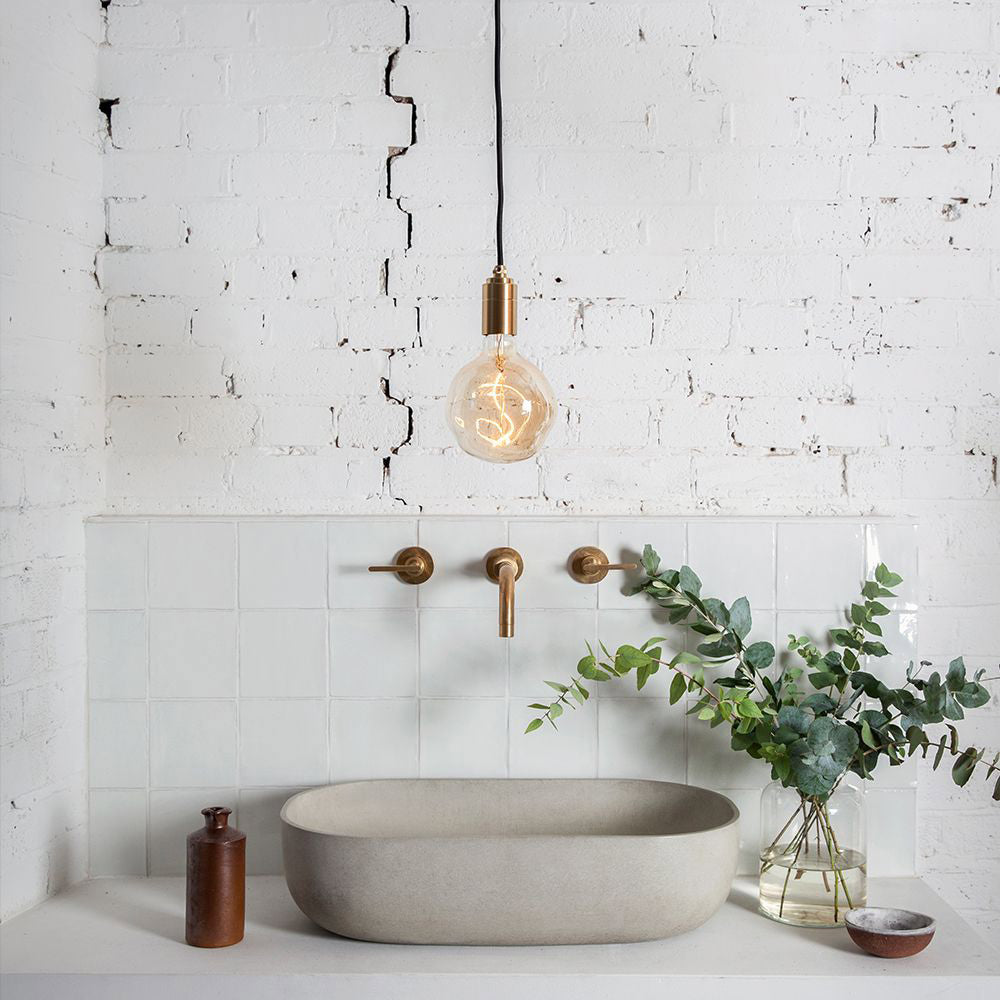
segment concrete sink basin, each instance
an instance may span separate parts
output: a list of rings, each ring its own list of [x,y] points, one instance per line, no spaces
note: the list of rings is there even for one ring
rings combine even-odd
[[[288,887],[298,907],[319,926],[346,937],[394,943],[509,945],[629,942],[667,937],[695,928],[708,919],[726,899],[736,868],[739,812],[729,799],[709,790],[672,783],[637,780],[500,780],[378,780],[313,788],[289,798],[281,812],[284,865]]]

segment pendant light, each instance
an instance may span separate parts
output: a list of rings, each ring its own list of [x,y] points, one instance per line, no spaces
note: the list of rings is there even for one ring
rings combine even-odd
[[[470,455],[490,462],[509,463],[530,458],[539,450],[554,421],[557,406],[549,382],[537,367],[516,352],[517,287],[507,274],[503,256],[503,176],[502,109],[500,73],[501,34],[500,0],[494,0],[494,78],[496,121],[496,167],[497,189],[496,238],[497,263],[483,287],[482,323],[483,347],[480,353],[457,373],[451,384],[447,399],[447,419],[460,447]]]

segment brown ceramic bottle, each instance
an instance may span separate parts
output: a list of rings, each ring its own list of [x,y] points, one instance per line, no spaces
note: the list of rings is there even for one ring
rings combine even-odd
[[[243,939],[245,911],[245,834],[227,825],[231,809],[220,805],[202,809],[206,825],[187,836],[186,940],[189,945],[208,948],[223,947],[235,944]]]

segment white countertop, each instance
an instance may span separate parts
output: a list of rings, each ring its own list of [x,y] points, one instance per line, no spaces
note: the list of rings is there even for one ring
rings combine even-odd
[[[1000,995],[1000,955],[919,879],[872,879],[869,888],[869,903],[926,911],[937,919],[937,935],[923,954],[904,960],[879,960],[857,951],[844,929],[807,930],[779,925],[756,913],[756,880],[738,878],[729,900],[709,922],[691,933],[663,941],[621,945],[501,948],[383,945],[338,938],[312,925],[296,908],[281,877],[248,878],[246,938],[228,949],[201,950],[183,944],[184,880],[180,878],[110,878],[84,882],[0,927],[0,992],[5,1000],[175,1000],[230,1000],[370,1000],[440,1000],[445,989],[449,1000],[559,1000],[648,1000],[715,1000],[738,984],[740,1000],[787,995],[798,987],[809,1000],[842,1000],[849,990],[859,997],[876,977],[881,991],[904,988],[907,1000],[929,997],[973,1000]]]

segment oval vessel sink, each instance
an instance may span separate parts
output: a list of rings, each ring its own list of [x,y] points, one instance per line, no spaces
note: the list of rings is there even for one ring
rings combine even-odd
[[[284,866],[289,890],[300,909],[322,928],[349,937],[379,942],[502,945],[632,942],[666,937],[698,927],[725,901],[737,864],[739,811],[729,799],[709,790],[672,783],[638,780],[378,780],[319,787],[291,796],[281,811]]]

